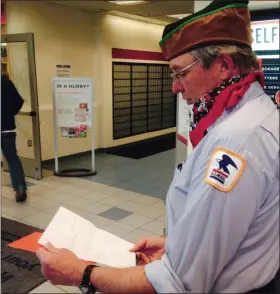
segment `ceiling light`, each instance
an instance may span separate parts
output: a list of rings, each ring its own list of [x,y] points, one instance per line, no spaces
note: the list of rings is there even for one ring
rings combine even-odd
[[[145,4],[150,2],[146,1],[142,0],[144,1],[109,1],[109,2],[120,5],[130,5]]]
[[[189,14],[176,14],[174,15],[167,15],[170,17],[181,19],[185,17],[191,15]]]

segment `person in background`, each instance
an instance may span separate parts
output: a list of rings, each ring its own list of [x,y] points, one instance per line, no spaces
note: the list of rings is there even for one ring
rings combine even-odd
[[[8,76],[2,73],[1,78],[1,146],[2,152],[5,157],[7,161],[10,172],[12,186],[15,192],[15,198],[17,202],[21,202],[26,200],[27,196],[27,187],[24,173],[22,165],[17,153],[16,144],[16,132],[15,115],[17,115],[22,107],[24,102],[21,96],[18,92],[15,86]]]
[[[93,265],[88,266],[67,249],[59,249],[49,245],[36,251],[40,260],[44,276],[54,284],[80,286],[84,293],[104,292],[111,293],[276,293],[275,284],[279,267],[279,113],[269,96],[264,93],[264,77],[252,48],[252,37],[248,1],[243,0],[229,1],[213,1],[205,9],[167,26],[163,33],[163,38],[160,43],[163,53],[171,68],[173,81],[173,92],[182,94],[187,103],[193,105],[193,117],[191,123],[190,139],[194,149],[185,162],[177,168],[166,200],[167,218],[166,237],[146,238],[136,244],[132,250],[140,259],[138,266],[123,269],[98,267]]]

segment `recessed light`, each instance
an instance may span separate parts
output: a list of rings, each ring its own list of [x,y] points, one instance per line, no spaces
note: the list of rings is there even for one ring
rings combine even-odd
[[[142,0],[144,1],[127,1],[123,0],[125,1],[109,1],[109,2],[120,5],[133,5],[142,4],[146,4],[150,2],[146,1]]]

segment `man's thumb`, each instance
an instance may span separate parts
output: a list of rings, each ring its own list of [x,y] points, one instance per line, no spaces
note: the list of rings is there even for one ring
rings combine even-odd
[[[53,253],[57,253],[58,249],[54,247],[51,243],[48,242],[45,246],[46,250]]]
[[[41,248],[36,251],[36,255],[39,259],[41,262],[41,263],[46,261],[50,253],[44,248],[43,247]]]

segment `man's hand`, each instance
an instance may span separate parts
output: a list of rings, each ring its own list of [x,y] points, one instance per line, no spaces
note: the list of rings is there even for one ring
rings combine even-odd
[[[156,260],[158,260],[162,257],[165,252],[165,247],[166,239],[163,237],[148,237],[143,239],[136,243],[132,249],[129,251],[134,252],[135,252],[137,257],[138,263],[138,265],[144,265]]]
[[[40,248],[36,253],[41,263],[41,268],[42,272],[46,279],[50,280],[51,284],[58,285],[79,286],[82,280],[84,270],[86,266],[85,262],[81,261],[75,254],[70,251],[66,249],[58,249],[54,247],[49,243],[45,248]]]

